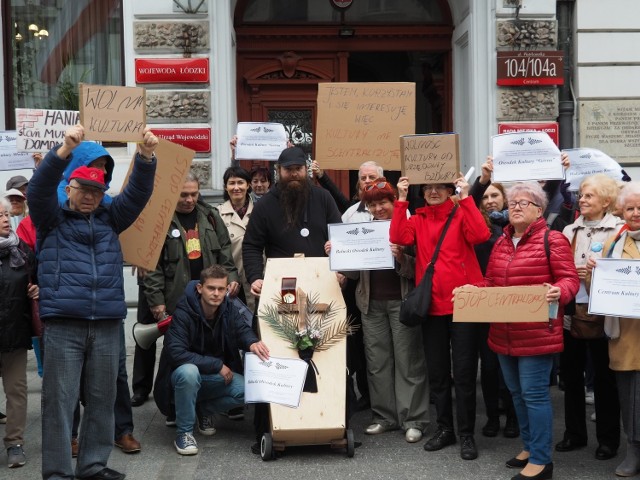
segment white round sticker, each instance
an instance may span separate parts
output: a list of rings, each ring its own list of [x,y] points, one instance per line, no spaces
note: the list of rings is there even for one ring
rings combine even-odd
[[[300,231],[300,235],[303,237],[308,237],[310,232],[309,231],[307,228],[302,228]]]
[[[173,229],[171,233],[171,236],[174,238],[178,238],[180,235],[180,233],[178,229]]]

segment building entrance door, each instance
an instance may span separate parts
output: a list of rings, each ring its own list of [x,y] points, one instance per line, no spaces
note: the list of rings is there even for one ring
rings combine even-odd
[[[315,9],[317,2],[270,1],[240,0],[236,9],[235,25],[237,46],[237,91],[238,121],[275,121],[283,124],[293,143],[301,147],[322,166],[322,159],[314,156],[313,134],[316,121],[317,84],[323,82],[416,82],[416,133],[452,131],[452,114],[451,44],[452,24],[446,0],[429,0],[406,3],[362,0],[353,4],[346,14],[336,16],[330,7]],[[354,196],[358,172],[337,170],[327,172],[346,196]],[[286,16],[275,15],[274,5],[285,3],[291,8]],[[319,18],[324,14],[335,21],[332,26],[310,18]],[[392,182],[399,177],[399,172],[385,172]],[[243,161],[242,165],[249,169],[261,162]],[[350,12],[357,23],[346,25]],[[407,24],[420,18],[425,22],[421,25]],[[412,13],[406,9],[418,7],[422,10]],[[272,13],[274,22],[269,24],[268,18]],[[374,16],[376,11],[387,15]]]

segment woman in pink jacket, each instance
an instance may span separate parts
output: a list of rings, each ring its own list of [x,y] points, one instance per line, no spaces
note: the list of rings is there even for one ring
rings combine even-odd
[[[534,479],[539,480],[552,478],[553,464],[551,460],[552,444],[552,425],[553,417],[549,385],[554,354],[563,351],[563,306],[572,300],[579,288],[579,282],[570,245],[566,237],[559,232],[548,230],[543,214],[547,205],[547,197],[537,182],[517,183],[507,191],[507,202],[510,224],[505,227],[503,236],[496,241],[487,268],[485,281],[478,284],[488,287],[544,284],[548,286],[547,300],[552,306],[549,313],[554,315],[548,322],[536,323],[493,323],[490,328],[488,344],[498,355],[505,381],[512,395],[524,447],[518,455],[505,463],[508,468],[523,468],[512,480]]]
[[[437,429],[433,437],[425,443],[424,450],[435,451],[457,442],[454,430],[451,387],[452,377],[455,390],[458,434],[461,440],[461,458],[468,460],[476,459],[478,455],[474,437],[476,406],[476,382],[478,355],[477,342],[478,328],[476,323],[452,323],[453,305],[451,301],[453,289],[461,285],[482,281],[482,275],[473,246],[489,239],[490,233],[487,225],[472,198],[468,196],[469,185],[462,176],[452,184],[424,185],[422,189],[426,203],[425,207],[417,209],[414,216],[407,218],[408,203],[406,199],[409,185],[408,177],[401,177],[398,184],[398,199],[395,203],[390,230],[390,243],[407,246],[416,244],[416,266],[415,273],[416,285],[420,282],[431,259],[448,217],[453,215],[434,266],[434,272],[431,304],[422,325],[423,340],[431,393],[435,401],[437,417]],[[460,190],[459,197],[452,197],[457,186]]]

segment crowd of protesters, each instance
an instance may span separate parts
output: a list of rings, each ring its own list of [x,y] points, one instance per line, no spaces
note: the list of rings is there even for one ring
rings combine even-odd
[[[348,339],[348,364],[355,378],[347,381],[348,415],[359,408],[371,410],[371,422],[363,431],[370,436],[401,428],[408,443],[419,442],[428,431],[430,402],[435,406],[434,428],[423,449],[432,452],[458,443],[462,460],[473,460],[481,456],[476,445],[476,384],[479,364],[486,418],[481,433],[494,438],[501,431],[500,410],[506,412],[505,437],[521,437],[522,447],[504,466],[520,471],[512,479],[552,479],[554,454],[587,446],[586,383],[592,370],[597,444],[594,457],[604,461],[619,454],[621,429],[626,437],[626,456],[614,471],[619,477],[640,474],[640,321],[629,318],[595,316],[588,313],[589,289],[598,258],[640,259],[640,182],[620,182],[602,174],[584,178],[576,195],[561,181],[492,184],[493,162],[489,156],[473,186],[461,174],[452,182],[411,186],[407,176],[392,185],[373,161],[361,164],[355,199],[347,199],[320,167],[301,149],[292,145],[282,151],[273,171],[261,165],[248,172],[234,160],[224,173],[224,202],[214,208],[201,198],[199,177],[192,171],[185,178],[156,270],[139,272],[138,321],[149,324],[171,318],[155,380],[155,350],[136,348],[131,397],[126,369],[123,322],[126,315],[123,288],[123,260],[117,235],[134,222],[152,195],[158,139],[146,129],[126,188],[114,198],[106,195],[115,162],[104,147],[85,140],[81,124],[67,130],[63,142],[41,160],[31,179],[12,176],[0,201],[0,368],[6,401],[4,444],[9,468],[21,467],[26,461],[24,433],[27,407],[26,352],[34,347],[43,384],[43,478],[123,479],[125,475],[106,466],[113,444],[128,454],[144,450],[133,434],[133,408],[144,404],[152,394],[168,425],[176,428],[173,445],[181,456],[199,453],[195,434],[214,435],[216,415],[244,418],[244,389],[241,351],[252,352],[266,361],[270,353],[256,330],[256,311],[263,285],[265,260],[301,253],[311,256],[331,255],[327,224],[390,220],[389,238],[395,269],[335,273],[350,313],[362,325],[360,336]],[[453,300],[458,288],[531,286],[546,285],[549,322],[453,322]],[[418,327],[400,323],[401,300],[420,282],[432,262],[434,270],[430,306]],[[559,380],[564,390],[564,436],[554,447],[550,386]],[[267,406],[258,404],[253,415],[257,442],[250,450],[260,453],[260,436],[270,428]]]

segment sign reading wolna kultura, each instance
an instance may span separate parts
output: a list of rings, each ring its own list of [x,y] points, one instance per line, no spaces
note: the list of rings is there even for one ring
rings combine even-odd
[[[146,123],[146,93],[144,88],[85,84],[79,83],[80,119],[85,131],[85,138],[89,140],[131,142],[142,141],[144,128]]]

